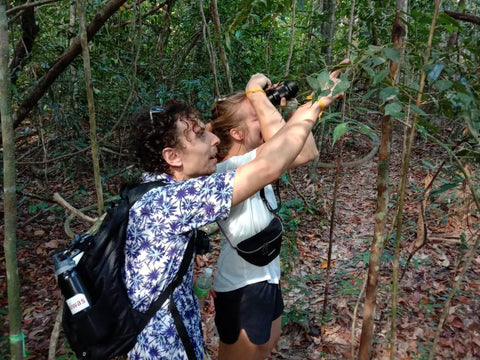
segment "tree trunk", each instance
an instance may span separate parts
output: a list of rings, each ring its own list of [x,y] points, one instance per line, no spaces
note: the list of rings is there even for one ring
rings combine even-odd
[[[217,43],[219,54],[221,60],[225,70],[225,74],[228,86],[229,92],[233,92],[233,86],[229,66],[228,60],[223,46],[221,40],[221,24],[219,16],[217,1],[215,0],[211,0],[211,10],[213,21],[216,36],[215,37]]]
[[[478,16],[473,15],[459,12],[449,11],[446,10],[445,13],[457,20],[468,22],[478,25],[480,25],[480,17]]]
[[[164,7],[165,8],[164,13],[163,20],[162,24],[163,24],[158,36],[156,53],[158,56],[158,64],[163,64],[163,60],[162,62],[164,51],[169,41],[171,30],[171,13],[175,4],[175,0],[169,0],[165,2]],[[165,73],[164,69],[165,65],[159,65],[158,68],[160,72],[157,77],[158,82],[161,83],[169,80],[165,78]]]
[[[331,65],[333,60],[332,57],[332,44],[334,37],[336,21],[335,23],[335,17],[337,6],[337,2],[334,0],[325,0],[323,8],[323,12],[328,15],[328,21],[322,24],[322,32],[324,45],[322,48],[322,52],[325,56],[325,60],[327,65]]]
[[[379,158],[377,184],[377,209],[375,219],[374,235],[373,240],[370,258],[366,292],[365,304],[359,353],[359,359],[365,360],[370,358],[370,348],[373,336],[374,321],[374,317],[376,305],[376,293],[381,265],[381,255],[383,252],[386,235],[386,223],[388,212],[389,193],[388,189],[389,177],[388,168],[390,155],[392,124],[392,120],[390,116],[384,116],[382,123],[382,138],[379,153]],[[397,11],[395,20],[392,29],[392,42],[402,55],[403,51],[403,40],[406,35],[406,30],[404,22],[402,22],[403,17],[408,5],[407,0],[397,0]],[[390,63],[390,76],[393,87],[399,81],[400,65],[392,61]],[[392,323],[396,323],[396,313],[392,310]],[[395,333],[393,333],[391,339],[393,345],[395,343]],[[395,351],[392,344],[391,356],[395,356]]]
[[[17,127],[21,121],[25,119],[29,113],[52,84],[81,52],[81,48],[80,39],[77,37],[70,46],[55,62],[41,79],[31,92],[20,105],[13,117],[14,121],[14,127]],[[87,29],[87,37],[90,42],[93,37],[101,28],[108,19],[124,4],[126,0],[111,0],[101,9],[100,9],[92,20]]]
[[[16,186],[15,143],[15,136],[13,124],[11,101],[11,86],[8,68],[9,53],[8,30],[8,20],[6,14],[6,0],[0,0],[0,107],[2,134],[3,158],[3,162],[4,218],[4,248],[6,265],[7,283],[9,332],[10,354],[12,360],[23,359],[24,341],[24,334],[22,333],[21,312],[19,290],[19,280],[16,245],[17,211]]]
[[[218,82],[216,67],[216,62],[215,53],[212,45],[210,39],[210,34],[203,7],[203,0],[199,0],[199,4],[202,21],[202,29],[203,37],[206,49],[209,56],[210,64],[210,68],[211,68],[214,85],[214,96],[219,98],[220,92]]]
[[[99,217],[103,214],[104,207],[102,186],[100,173],[99,158],[99,151],[96,133],[96,123],[93,87],[91,80],[91,76],[90,55],[88,47],[84,1],[82,0],[78,0],[77,7],[78,5],[78,13],[80,24],[80,36],[84,68],[85,85],[88,104],[89,114],[90,138],[92,153],[92,159],[94,176],[95,182]]]
[[[22,37],[19,42],[15,48],[14,54],[10,66],[10,70],[12,78],[12,83],[16,83],[22,62],[26,57],[31,50],[33,46],[34,42],[39,30],[39,26],[36,24],[35,17],[34,7],[30,7],[23,11],[22,16]]]
[[[71,76],[70,80],[72,92],[72,108],[77,109],[78,107],[78,103],[77,101],[78,97],[77,74],[77,69],[73,66],[71,66],[70,69]],[[72,45],[74,39],[74,35],[76,31],[75,28],[76,10],[76,6],[73,2],[70,6],[69,33],[70,38],[69,45]]]
[[[389,179],[389,173],[388,169],[390,153],[392,124],[390,116],[385,116],[382,121],[382,131],[381,144],[379,150],[379,156],[377,182],[377,207],[375,217],[375,221],[373,239],[370,256],[366,292],[362,328],[359,350],[358,360],[369,360],[370,347],[373,335],[374,318],[376,303],[376,292],[381,262],[381,255],[383,251],[384,245],[386,223],[388,212],[389,193],[388,189]]]
[[[295,22],[296,4],[296,0],[293,0],[292,6],[291,27],[290,38],[289,53],[285,68],[286,68],[284,75],[286,78],[289,74],[289,70],[292,57],[293,53],[293,49],[295,30]]]
[[[399,186],[398,195],[397,213],[395,227],[395,260],[393,266],[393,296],[391,300],[395,302],[395,306],[392,309],[392,329],[396,324],[396,320],[397,284],[399,262],[400,244],[402,239],[403,221],[403,210],[408,178],[408,173],[413,143],[415,137],[416,127],[418,120],[418,113],[414,113],[406,150],[403,156],[401,168],[402,172]],[[424,63],[428,63],[430,55],[435,27],[437,17],[441,0],[435,0],[435,8],[433,16],[427,45],[424,60],[423,58]],[[416,102],[416,107],[421,108],[423,97],[423,92],[426,80],[426,72],[422,70]],[[392,344],[395,340],[395,334],[392,334]],[[395,353],[395,349],[392,347],[391,352]]]
[[[390,347],[390,359],[394,360],[396,352],[396,334],[397,314],[398,292],[398,279],[399,269],[400,247],[400,238],[396,238],[395,256],[393,261],[392,286],[392,305],[391,324]],[[396,5],[396,15],[392,30],[392,43],[401,55],[400,58],[403,59],[404,49],[404,40],[407,38],[406,15],[408,8],[408,0],[397,0]],[[391,76],[393,87],[399,81],[400,75],[400,68],[402,61],[398,64],[393,61],[390,62],[390,78]],[[408,168],[404,169],[402,167],[402,171],[408,172]]]

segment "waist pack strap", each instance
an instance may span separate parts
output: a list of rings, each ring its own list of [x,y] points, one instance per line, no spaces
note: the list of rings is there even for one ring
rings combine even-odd
[[[280,196],[279,187],[279,180],[277,180],[275,190],[276,197],[280,200],[277,200],[277,208],[273,210],[270,204],[266,198],[264,189],[263,187],[260,191],[260,195],[264,203],[267,208],[274,216],[278,217],[278,212],[281,206],[281,200]],[[233,244],[224,231],[220,225],[219,228],[223,235],[233,248],[237,250],[237,247],[233,245]]]
[[[269,211],[275,215],[278,215],[278,213],[281,207],[281,200],[279,186],[279,180],[277,180],[274,188],[274,192],[276,196],[277,200],[277,205],[276,209],[272,209],[271,205],[270,204],[266,198],[264,189],[263,187],[260,191],[260,195],[266,206]]]

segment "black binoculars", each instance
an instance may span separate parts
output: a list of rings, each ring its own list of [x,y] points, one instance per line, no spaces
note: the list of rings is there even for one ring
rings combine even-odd
[[[299,89],[296,81],[285,81],[279,87],[266,91],[266,94],[271,103],[276,106],[280,105],[281,98],[286,98],[287,100],[295,97]]]

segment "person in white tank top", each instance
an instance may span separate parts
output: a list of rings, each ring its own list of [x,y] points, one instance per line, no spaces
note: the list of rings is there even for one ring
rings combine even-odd
[[[280,261],[279,256],[265,266],[257,266],[248,262],[238,255],[234,246],[264,229],[269,223],[273,216],[258,192],[232,208],[228,218],[217,222],[222,232],[222,247],[213,284],[216,314],[215,321],[220,338],[218,360],[249,360],[264,359],[269,356],[281,336],[281,315],[283,311],[283,301],[279,285],[280,279]],[[265,90],[271,87],[271,81],[264,74],[255,74],[250,79],[244,91],[234,93],[222,100],[216,101],[212,107],[212,120],[207,126],[220,140],[218,156],[217,173],[236,169],[256,159],[262,151],[263,145],[284,127],[286,123],[277,109],[268,99]],[[294,168],[313,160],[318,154],[314,137],[310,132],[302,149],[289,168]],[[266,185],[265,196],[272,209],[276,208],[276,199],[271,185]],[[319,101],[323,110],[344,94],[323,96]],[[335,71],[330,76],[336,85],[339,71]]]

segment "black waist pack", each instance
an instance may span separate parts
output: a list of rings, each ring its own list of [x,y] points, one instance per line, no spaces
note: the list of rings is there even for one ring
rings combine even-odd
[[[278,256],[280,252],[282,240],[283,228],[281,220],[276,215],[265,229],[249,238],[242,241],[235,247],[237,252],[243,259],[252,264],[258,266],[265,266]]]

